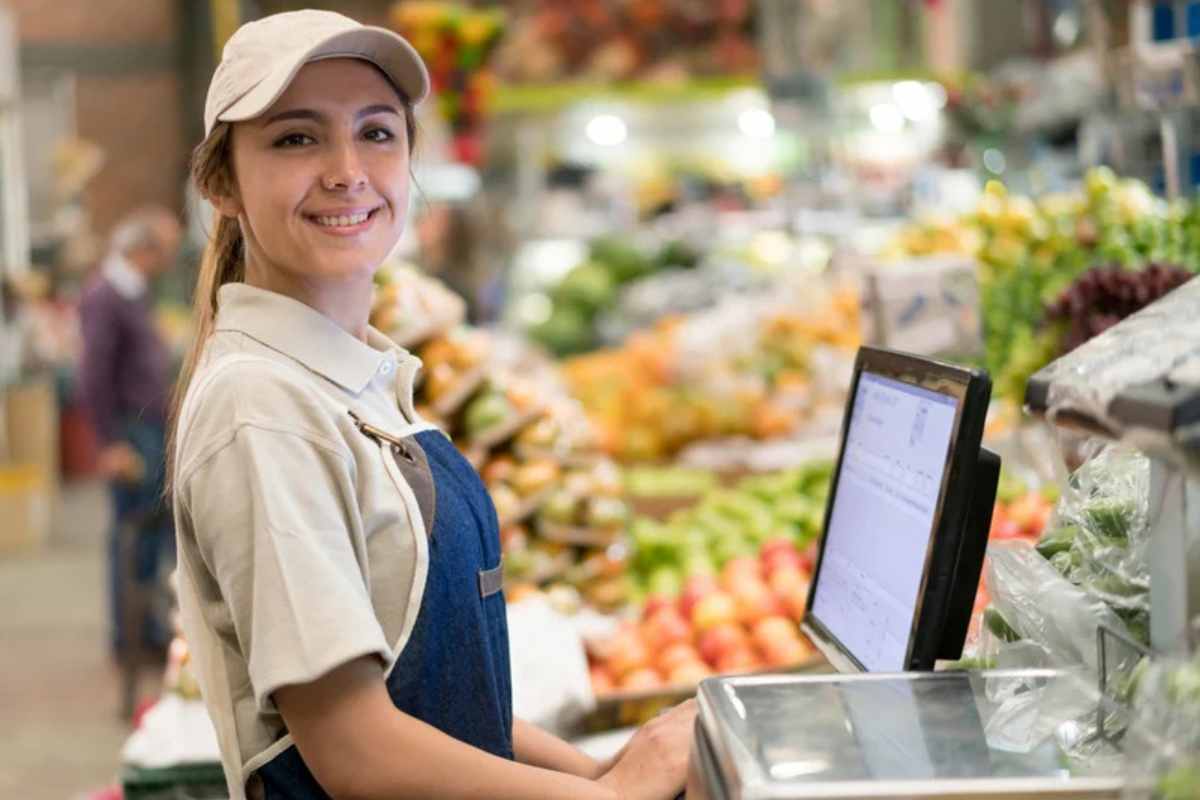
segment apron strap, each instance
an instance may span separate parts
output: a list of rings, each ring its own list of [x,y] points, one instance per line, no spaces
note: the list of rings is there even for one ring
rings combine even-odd
[[[503,561],[492,569],[480,570],[478,574],[479,587],[481,597],[485,599],[500,592],[503,586]]]

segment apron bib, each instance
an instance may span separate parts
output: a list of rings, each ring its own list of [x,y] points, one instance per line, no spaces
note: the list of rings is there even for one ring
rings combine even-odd
[[[418,503],[428,538],[429,564],[421,605],[411,635],[386,678],[388,693],[398,709],[461,741],[497,756],[512,759],[512,701],[509,649],[505,604],[500,588],[501,564],[498,524],[494,507],[476,472],[441,431],[427,430],[403,439],[392,439],[364,426],[363,433],[391,444],[389,450]],[[293,745],[256,770],[255,779],[267,800],[295,800],[327,797]]]

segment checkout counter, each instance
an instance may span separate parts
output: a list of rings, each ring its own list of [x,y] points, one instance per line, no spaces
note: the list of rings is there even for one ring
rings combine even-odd
[[[839,674],[724,677],[702,682],[687,792],[690,800],[790,800],[794,798],[919,798],[1120,797],[1123,762],[1116,747],[1079,723],[1100,706],[1094,677],[1050,671],[934,672],[936,661],[960,657],[981,572],[999,472],[999,459],[980,446],[991,385],[985,373],[867,347],[859,355],[842,429],[842,439],[804,629]]]

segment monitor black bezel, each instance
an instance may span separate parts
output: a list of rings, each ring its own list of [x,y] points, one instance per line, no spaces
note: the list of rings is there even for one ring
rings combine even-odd
[[[952,607],[961,602],[973,603],[974,597],[956,596],[955,574],[961,542],[970,509],[975,476],[991,392],[991,381],[986,371],[881,348],[865,347],[859,349],[842,422],[841,437],[805,612],[804,625],[842,655],[859,671],[867,671],[864,665],[814,614],[813,607],[820,580],[827,535],[838,487],[847,436],[862,372],[870,372],[959,399],[946,473],[934,519],[934,527],[928,547],[903,670],[931,670],[940,654],[941,634]],[[946,392],[948,386],[957,387],[957,392]]]

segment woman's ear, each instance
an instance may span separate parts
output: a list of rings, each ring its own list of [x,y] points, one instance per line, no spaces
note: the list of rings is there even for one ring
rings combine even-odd
[[[243,209],[239,199],[233,194],[212,195],[208,199],[219,215],[235,219],[239,217]]]

